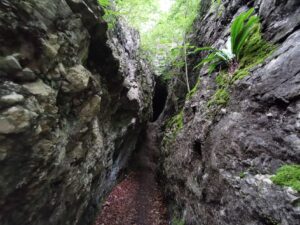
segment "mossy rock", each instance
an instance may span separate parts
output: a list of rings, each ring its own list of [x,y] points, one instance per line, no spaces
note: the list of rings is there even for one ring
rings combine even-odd
[[[196,83],[194,87],[192,88],[194,89],[189,90],[191,91],[187,93],[186,98],[187,100],[191,99],[193,95],[197,92],[198,88],[199,88],[201,79],[199,78],[198,78]]]
[[[163,144],[164,146],[168,146],[176,137],[177,133],[182,129],[184,124],[183,123],[183,110],[176,115],[169,119],[166,124],[166,129],[165,134],[163,140]]]
[[[215,105],[226,106],[230,98],[230,96],[229,92],[227,88],[220,88],[222,89],[217,89],[217,90],[210,101],[208,103],[208,107]]]
[[[172,223],[172,225],[185,225],[185,223],[183,219],[173,218]]]
[[[250,74],[250,70],[254,68],[256,66],[262,63],[274,52],[275,48],[275,46],[269,43],[262,38],[260,25],[257,25],[257,27],[254,32],[250,37],[247,42],[247,43],[243,48],[239,62],[239,67],[237,71],[233,74],[232,79],[233,82],[237,80],[242,79]]]

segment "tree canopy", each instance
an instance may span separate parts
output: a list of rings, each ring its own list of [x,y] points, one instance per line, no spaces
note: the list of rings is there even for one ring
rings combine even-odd
[[[158,73],[162,72],[164,67],[176,60],[176,58],[182,53],[182,46],[185,42],[185,36],[192,24],[197,14],[199,4],[200,0],[172,0],[172,6],[170,10],[166,12],[161,10],[160,5],[160,0],[146,0],[142,1],[138,0],[116,0],[116,9],[120,15],[123,15],[130,25],[137,29],[140,33],[142,54],[146,56],[155,67]]]

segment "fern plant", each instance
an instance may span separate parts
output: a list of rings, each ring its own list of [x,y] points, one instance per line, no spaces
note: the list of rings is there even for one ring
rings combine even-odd
[[[197,68],[207,64],[209,64],[209,68],[208,72],[211,73],[218,67],[227,66],[225,67],[230,67],[235,57],[235,56],[232,51],[230,38],[229,38],[226,44],[226,46],[225,48],[220,50],[215,48],[210,47],[196,48],[194,51],[194,53],[201,51],[211,51],[211,53],[198,64],[195,68]]]
[[[254,9],[255,8],[251,8],[251,9],[245,12],[240,14],[233,22],[231,26],[231,31],[230,36],[226,43],[226,47],[220,50],[215,48],[210,47],[196,48],[194,53],[202,51],[210,51],[211,53],[199,63],[194,67],[197,68],[207,64],[209,64],[209,73],[212,73],[216,68],[221,67],[225,67],[229,68],[229,72],[232,73],[235,71],[238,66],[238,61],[239,61],[247,41],[251,36],[259,23],[259,19],[257,15],[253,15]]]

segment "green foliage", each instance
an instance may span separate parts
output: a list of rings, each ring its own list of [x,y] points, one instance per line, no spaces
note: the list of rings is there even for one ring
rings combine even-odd
[[[194,53],[201,51],[205,51],[209,50],[213,52],[211,53],[199,63],[196,65],[195,69],[204,65],[209,64],[209,68],[208,72],[211,73],[218,67],[222,68],[220,67],[224,66],[229,67],[229,66],[234,58],[235,57],[231,49],[231,45],[230,38],[228,42],[227,40],[226,48],[219,50],[218,49],[209,47],[197,48],[194,51]]]
[[[259,19],[257,15],[252,15],[254,11],[254,8],[251,8],[251,9],[245,12],[240,14],[233,22],[231,26],[231,43],[233,55],[234,53],[239,61],[240,57],[240,56],[247,40],[252,35],[255,28],[259,23]],[[253,46],[248,46],[251,47]]]
[[[98,0],[99,5],[103,7],[104,8],[106,8],[110,6],[110,0]]]
[[[157,21],[158,18],[160,13],[158,0],[142,0],[144,1],[138,0],[116,0],[116,8],[119,13],[124,16],[128,23],[133,27],[138,30],[141,34],[142,36],[149,28],[149,27],[153,26],[152,23]]]
[[[180,113],[174,116],[168,120],[166,128],[170,129],[174,132],[175,130],[175,134],[176,133],[183,128],[183,111],[180,112]]]
[[[253,34],[248,40],[248,42],[243,51],[241,55],[240,63],[239,68],[233,75],[233,79],[231,80],[235,81],[239,79],[241,79],[250,74],[250,70],[256,66],[264,62],[268,56],[269,56],[274,52],[275,48],[276,47],[271,44],[270,44],[264,40],[261,36],[260,27],[261,26],[257,25]]]
[[[247,41],[247,43],[244,47],[243,50],[240,55],[240,61],[239,59],[240,67],[242,67],[243,68],[250,65],[255,61],[257,62],[255,63],[260,63],[264,61],[269,54],[275,49],[273,45],[270,44],[262,38],[261,33],[261,28],[260,24],[258,24],[253,28],[253,32],[251,36]]]
[[[199,78],[198,78],[196,83],[194,87],[192,88],[190,92],[187,93],[186,98],[187,99],[191,99],[191,98],[197,91],[199,87],[201,79]]]
[[[287,186],[291,187],[299,192],[300,192],[300,165],[284,165],[278,169],[276,173],[271,179],[275,184],[282,186]]]
[[[163,145],[167,145],[176,138],[177,133],[182,129],[184,125],[183,122],[183,111],[180,111],[178,114],[169,119],[166,123],[166,129],[165,134],[163,140]]]
[[[185,223],[183,219],[173,218],[172,223],[172,225],[185,225]]]
[[[219,88],[215,93],[212,98],[208,103],[208,107],[215,105],[226,106],[230,98],[229,92],[227,88]]]
[[[230,78],[227,73],[221,72],[220,72],[218,76],[216,78],[216,82],[218,87],[215,93],[212,97],[211,100],[208,101],[208,107],[215,106],[226,106],[230,98],[229,90],[230,82]]]
[[[194,52],[211,50],[211,53],[198,64],[199,67],[209,63],[209,73],[213,72],[218,67],[220,71],[219,74],[216,78],[216,82],[218,86],[217,90],[208,103],[208,106],[226,106],[230,98],[229,91],[231,85],[237,80],[241,79],[250,74],[251,69],[261,63],[274,51],[275,47],[264,40],[261,35],[261,31],[258,16],[251,16],[253,13],[253,8],[248,11],[243,13],[234,20],[231,29],[231,36],[228,40],[225,48],[220,50],[209,47],[200,48],[196,48]]]
[[[110,0],[98,0],[98,4],[101,6],[104,11],[104,14],[103,19],[107,22],[109,30],[110,29],[112,29],[115,25],[117,19],[117,16],[121,15],[115,10],[112,10],[111,8],[111,4]]]
[[[250,39],[257,29],[257,26],[259,26],[259,19],[256,15],[252,15],[254,11],[253,7],[252,9],[240,14],[233,22],[231,26],[231,33],[229,38],[224,49],[219,50],[214,48],[207,47],[201,48],[197,48],[195,52],[202,51],[206,51],[208,50],[212,52],[198,64],[195,68],[197,68],[207,64],[209,64],[209,74],[216,70],[216,68],[222,68],[229,67],[229,71],[234,71],[236,66],[236,61],[240,62],[239,61],[247,49],[252,48],[254,43],[247,41]]]
[[[245,177],[246,175],[246,173],[245,172],[241,172],[239,175],[239,176],[241,179]]]
[[[164,72],[161,76],[162,80],[166,82],[172,79],[172,77],[174,77],[175,76],[175,72],[171,70]]]
[[[250,74],[250,70],[256,66],[262,63],[266,60],[266,58],[272,54],[275,49],[275,47],[264,40],[262,39],[260,31],[260,26],[257,26],[255,32],[248,41],[249,45],[246,45],[241,56],[240,64],[238,70],[235,71],[232,78],[232,82],[241,79]]]
[[[185,35],[189,30],[197,14],[199,4],[201,0],[173,0],[173,4],[169,12],[162,12],[159,7],[159,0],[117,0],[116,3],[117,9],[127,20],[130,25],[134,27],[140,32],[141,40],[142,54],[148,58],[155,68],[158,74],[162,74],[166,65],[170,65],[176,62],[178,58],[183,55],[184,49],[181,47],[184,41]],[[184,65],[183,63],[176,63],[177,67]]]
[[[229,72],[221,71],[216,78],[216,82],[218,86],[218,88],[216,92],[210,101],[209,100],[208,106],[218,105],[225,106],[230,98],[229,93],[229,89],[232,84],[237,80],[241,79],[250,74],[250,70],[259,64],[265,61],[268,56],[274,51],[275,47],[262,39],[260,31],[259,26],[258,26],[255,32],[248,40],[249,46],[246,45],[242,55],[238,69],[232,74],[229,74]]]

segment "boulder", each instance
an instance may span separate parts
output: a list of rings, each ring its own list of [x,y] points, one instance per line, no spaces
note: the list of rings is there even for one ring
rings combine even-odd
[[[20,106],[15,106],[1,112],[0,117],[0,134],[8,134],[19,133],[25,131],[31,126],[34,119],[36,119],[38,115],[34,112],[32,112]]]
[[[85,90],[88,86],[89,80],[91,76],[91,73],[85,68],[81,65],[77,65],[73,67],[68,69],[64,76],[64,78],[68,81],[66,82],[65,82],[62,88],[63,88],[64,92],[71,93],[81,92],[81,91]]]

